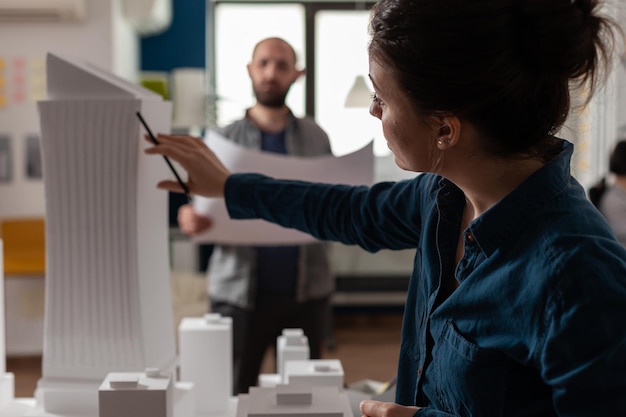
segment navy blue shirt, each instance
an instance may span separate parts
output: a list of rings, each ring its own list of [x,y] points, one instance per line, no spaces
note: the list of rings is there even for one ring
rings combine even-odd
[[[283,296],[293,299],[295,294],[298,272],[298,264],[299,246],[281,246],[263,246],[257,247],[257,301],[260,302],[267,298],[266,293],[276,296]],[[267,152],[287,154],[287,150],[285,142],[285,131],[278,133],[273,133],[261,132],[261,150]],[[269,302],[274,302],[276,298],[272,297]]]
[[[471,222],[464,232],[465,254],[455,267],[455,253],[465,201],[463,194],[451,181],[428,173],[407,181],[379,183],[367,188],[277,180],[254,174],[231,175],[225,189],[227,207],[232,218],[261,218],[308,232],[321,239],[359,245],[369,251],[416,248],[416,254],[406,302],[399,359],[396,402],[422,407],[415,416],[567,416],[571,417],[626,416],[626,251],[616,240],[605,220],[587,199],[584,188],[569,174],[573,144],[564,141],[562,152],[489,210]],[[449,297],[438,298],[446,278],[455,279],[459,286]]]

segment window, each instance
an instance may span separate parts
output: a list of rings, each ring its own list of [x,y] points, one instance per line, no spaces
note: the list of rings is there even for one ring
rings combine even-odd
[[[217,3],[214,9],[214,25],[215,47],[214,58],[209,52],[208,57],[212,62],[215,73],[216,115],[216,126],[223,126],[242,117],[246,109],[254,104],[254,96],[246,68],[251,58],[254,45],[261,39],[274,36],[283,38],[293,46],[296,52],[299,66],[304,67],[305,57],[305,10],[302,4],[295,3],[273,4]],[[305,115],[304,82],[302,76],[292,87],[287,97],[287,104],[297,116]]]

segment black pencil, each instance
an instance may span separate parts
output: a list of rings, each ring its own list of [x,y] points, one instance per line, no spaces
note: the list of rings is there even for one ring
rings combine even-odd
[[[162,156],[175,176],[178,182],[184,191],[189,201],[191,201],[189,190],[178,174],[174,167],[170,161],[166,156]],[[159,143],[149,127],[140,113],[141,112],[136,112],[136,114],[149,136],[155,145],[158,145]]]

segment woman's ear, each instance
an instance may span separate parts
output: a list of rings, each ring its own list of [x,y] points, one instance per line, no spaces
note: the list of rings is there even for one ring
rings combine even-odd
[[[461,129],[461,124],[459,118],[454,116],[438,117],[435,118],[436,128],[436,142],[438,149],[443,150],[453,147],[458,143]]]

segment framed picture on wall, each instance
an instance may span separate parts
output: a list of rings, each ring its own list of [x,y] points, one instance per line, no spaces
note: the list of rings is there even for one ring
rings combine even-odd
[[[5,134],[0,134],[0,183],[4,183],[11,182],[13,178],[12,171],[13,162],[12,157],[12,152],[11,139],[9,135]]]
[[[26,156],[26,177],[29,179],[42,179],[43,174],[42,169],[41,152],[39,136],[34,134],[27,136],[25,142]]]

